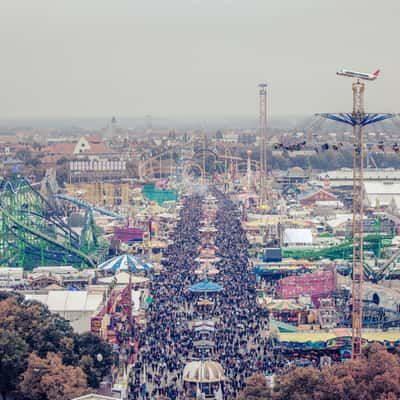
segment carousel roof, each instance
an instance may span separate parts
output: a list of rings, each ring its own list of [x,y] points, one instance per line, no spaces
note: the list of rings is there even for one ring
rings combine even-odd
[[[153,269],[153,265],[149,263],[141,262],[138,259],[131,255],[121,255],[106,261],[98,266],[98,269],[102,271],[108,271],[114,273],[118,271],[129,271],[134,272],[145,271]]]
[[[99,278],[98,281],[99,283],[108,284],[114,281],[115,281],[117,285],[124,285],[128,284],[130,279],[131,279],[132,284],[140,284],[145,283],[149,281],[149,279],[141,276],[131,276],[131,278],[128,272],[123,271],[119,273],[118,273],[113,276],[108,276],[103,278]]]
[[[289,300],[283,299],[279,300],[277,300],[273,301],[265,306],[267,310],[274,311],[291,311],[300,310],[304,308],[300,305]]]
[[[187,382],[202,383],[214,383],[224,381],[225,379],[223,368],[221,366],[218,362],[208,360],[206,361],[194,361],[186,365],[183,371],[183,380]]]
[[[196,283],[191,286],[190,285],[189,291],[192,292],[199,292],[203,293],[208,292],[219,292],[223,290],[223,286],[211,281],[201,281],[203,282]]]

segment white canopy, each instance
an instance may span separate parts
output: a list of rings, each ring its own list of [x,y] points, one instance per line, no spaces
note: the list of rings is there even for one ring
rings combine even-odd
[[[297,229],[287,228],[289,229],[285,229],[283,236],[283,243],[287,245],[296,245],[300,244],[305,245],[312,245],[313,240],[312,237],[312,233],[310,229]]]

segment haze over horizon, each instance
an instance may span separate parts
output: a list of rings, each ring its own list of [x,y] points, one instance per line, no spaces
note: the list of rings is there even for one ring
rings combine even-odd
[[[343,0],[327,3],[314,0],[259,1],[187,0],[110,1],[106,0],[0,0],[0,44],[2,51],[0,82],[0,121],[13,119],[76,118],[102,117],[106,120],[112,116],[138,117],[150,114],[156,118],[189,119],[212,119],[225,118],[258,120],[258,82],[267,81],[269,85],[269,112],[272,119],[290,115],[311,115],[316,112],[350,111],[351,105],[351,79],[337,77],[335,71],[342,67],[369,72],[379,67],[383,74],[378,80],[367,84],[366,100],[367,110],[392,112],[399,111],[396,99],[399,83],[400,56],[395,50],[394,42],[399,33],[398,22],[400,3],[394,0],[387,0],[381,8],[378,3],[355,0],[350,3]]]

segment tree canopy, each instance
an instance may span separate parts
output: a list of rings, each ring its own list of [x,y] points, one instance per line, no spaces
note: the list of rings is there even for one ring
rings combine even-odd
[[[271,389],[268,385],[267,381],[262,374],[255,374],[248,378],[245,389],[239,394],[238,400],[254,400],[263,399],[267,400],[272,399]]]
[[[22,377],[20,388],[21,394],[26,398],[33,400],[66,400],[83,395],[87,390],[87,385],[86,376],[81,368],[77,367],[64,365],[60,356],[54,353],[49,352],[45,358],[41,358],[35,353],[30,353],[28,361],[28,366]]]
[[[271,394],[266,388],[266,379],[261,375],[255,375],[250,378],[246,387],[239,396],[239,400],[259,400],[263,399],[284,400],[390,400],[400,399],[400,353],[391,354],[379,344],[371,344],[364,351],[363,355],[360,359],[334,365],[320,369],[313,367],[295,367],[280,375],[276,375],[276,384]]]
[[[97,388],[104,376],[108,374],[114,361],[114,357],[111,346],[102,339],[90,333],[80,334],[74,333],[68,321],[56,314],[51,314],[47,307],[37,302],[25,301],[23,296],[4,292],[0,292],[0,392],[3,396],[10,392],[27,390],[28,381],[33,373],[32,365],[39,363],[41,368],[55,366],[60,367],[60,374],[56,376],[58,382],[75,376],[82,389],[86,390],[87,386]],[[28,400],[37,398],[26,393],[24,398]],[[40,385],[44,385],[45,380],[41,381]],[[48,397],[62,399],[65,397]],[[70,388],[64,388],[67,393]],[[72,389],[79,392],[77,388]],[[21,382],[21,386],[17,385]]]
[[[10,332],[0,328],[0,392],[4,400],[6,393],[15,390],[19,382],[18,376],[26,369],[26,358],[28,354],[28,347],[26,343],[19,335],[14,332]]]

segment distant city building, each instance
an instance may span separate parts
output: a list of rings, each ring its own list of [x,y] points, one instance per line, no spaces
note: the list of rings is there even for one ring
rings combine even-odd
[[[223,142],[228,143],[238,143],[239,134],[233,131],[229,131],[231,132],[224,132],[223,135]]]
[[[257,137],[255,133],[248,133],[244,132],[246,133],[240,133],[238,136],[238,143],[246,145],[252,145],[256,143],[257,141]]]

